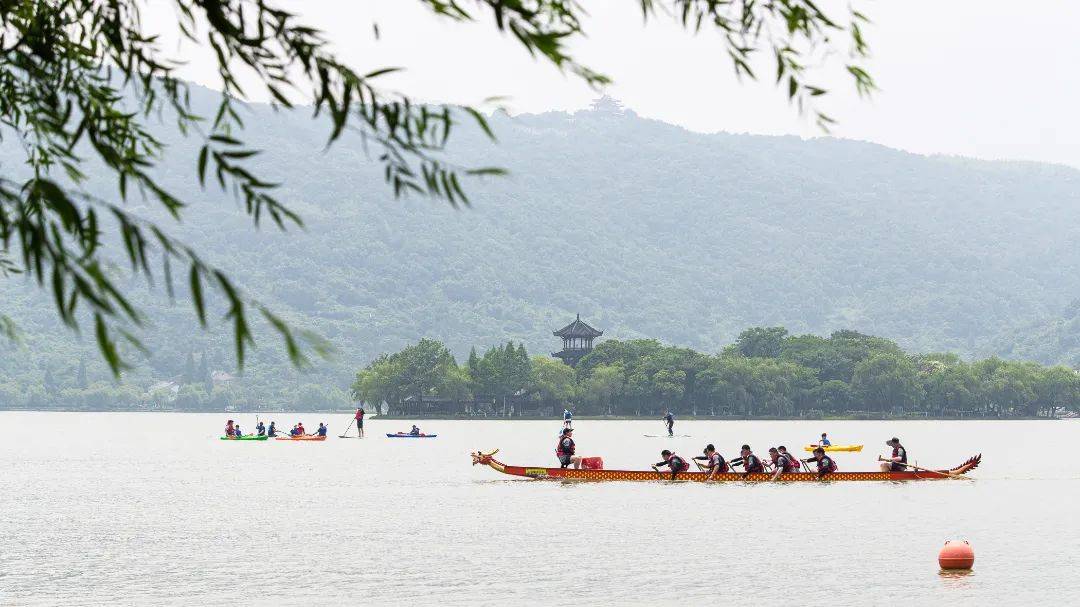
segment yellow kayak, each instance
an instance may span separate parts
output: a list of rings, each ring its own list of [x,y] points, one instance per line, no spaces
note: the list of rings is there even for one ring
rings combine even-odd
[[[863,445],[834,445],[823,447],[826,452],[859,452],[863,449]],[[804,447],[804,451],[811,452],[819,446],[817,445],[808,445]]]

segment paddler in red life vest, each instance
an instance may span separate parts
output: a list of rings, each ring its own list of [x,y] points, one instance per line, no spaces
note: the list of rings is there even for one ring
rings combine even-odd
[[[785,456],[790,460],[793,466],[793,471],[797,473],[800,469],[800,465],[799,460],[795,455],[789,453],[785,446],[782,445],[777,448],[780,455]]]
[[[757,456],[753,454],[749,445],[744,444],[741,449],[739,458],[733,461],[731,465],[742,465],[744,468],[744,477],[751,474],[764,472],[764,467],[761,461]]]
[[[227,420],[226,428],[225,429],[225,433],[227,437],[234,437],[234,420]]]
[[[689,468],[689,463],[679,456],[670,451],[665,449],[661,453],[663,460],[653,465],[652,468],[659,473],[659,466],[668,466],[671,471],[671,480],[675,480],[678,473],[687,471]]]
[[[777,481],[782,474],[795,472],[795,465],[789,456],[781,454],[777,448],[770,448],[769,451],[770,458],[774,467],[775,471],[769,481]]]
[[[708,476],[706,477],[706,481],[710,481],[714,480],[717,474],[726,473],[728,470],[728,464],[724,459],[716,450],[713,444],[708,444],[704,450],[704,456],[694,456],[695,463],[701,471],[708,472]],[[704,465],[698,463],[698,460],[706,461]]]
[[[576,449],[576,445],[572,437],[573,432],[573,428],[564,428],[558,441],[556,450],[556,454],[562,468],[566,468],[572,464],[575,469],[580,469],[581,457],[575,455]]]
[[[892,456],[881,464],[881,470],[884,472],[899,472],[907,470],[907,457],[906,450],[901,444],[898,438],[894,437],[885,443],[892,448]]]
[[[819,481],[822,479],[828,474],[834,473],[837,469],[835,462],[827,455],[822,447],[816,447],[813,452],[813,459],[817,466],[817,473]]]

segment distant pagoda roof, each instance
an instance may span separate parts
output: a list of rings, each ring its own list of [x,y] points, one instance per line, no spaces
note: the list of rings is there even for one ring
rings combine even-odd
[[[603,335],[603,332],[592,327],[580,319],[580,314],[578,314],[576,320],[559,330],[554,332],[553,335],[564,338],[595,338]]]

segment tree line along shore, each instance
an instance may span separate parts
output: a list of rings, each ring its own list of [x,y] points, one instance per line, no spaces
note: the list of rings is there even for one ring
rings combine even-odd
[[[606,418],[651,418],[670,410],[685,418],[780,419],[821,418],[856,419],[907,418],[1048,418],[1075,413],[1080,402],[1080,376],[1072,368],[990,358],[968,362],[951,353],[907,354],[893,341],[852,331],[837,331],[828,336],[790,334],[782,327],[755,327],[742,332],[734,343],[715,355],[649,340],[604,340],[573,367],[546,356],[529,356],[522,344],[507,343],[480,354],[474,349],[461,365],[440,341],[425,339],[398,352],[382,355],[359,372],[349,391],[354,399],[375,404],[389,417],[502,417],[545,418],[569,407],[576,415]]]
[[[951,353],[908,354],[891,340],[850,331],[837,331],[828,336],[789,334],[783,327],[758,327],[744,330],[732,344],[713,355],[645,339],[602,341],[573,367],[548,356],[530,355],[522,344],[508,343],[472,353],[460,363],[442,342],[426,338],[395,353],[381,355],[358,371],[350,387],[301,383],[280,394],[244,387],[243,378],[210,373],[204,360],[190,357],[183,374],[163,388],[125,383],[86,382],[81,365],[72,383],[46,376],[45,386],[29,391],[0,383],[0,408],[18,410],[241,411],[345,411],[358,402],[387,417],[543,419],[558,415],[567,407],[577,416],[604,419],[656,418],[669,409],[684,419],[880,419],[884,418],[1025,419],[1075,415],[1080,409],[1080,376],[1073,368],[991,358],[968,362]]]

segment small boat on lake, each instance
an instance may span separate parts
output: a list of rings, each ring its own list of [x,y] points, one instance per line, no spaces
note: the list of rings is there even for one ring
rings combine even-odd
[[[493,458],[497,450],[490,453],[475,452],[471,454],[473,465],[486,465],[499,472],[510,475],[538,479],[553,479],[603,481],[647,481],[670,480],[671,472],[647,470],[598,470],[563,468],[529,467],[506,465]],[[885,481],[940,480],[952,478],[963,475],[977,467],[981,461],[981,453],[954,468],[939,470],[924,469],[895,472],[869,471],[865,472],[850,472],[840,471],[828,474],[823,479],[827,481]],[[773,477],[771,473],[749,474],[733,473],[717,474],[711,482],[767,482]],[[814,472],[782,473],[778,481],[819,481],[818,475]],[[675,482],[704,482],[709,474],[705,472],[682,472],[677,475]]]
[[[396,433],[386,433],[386,437],[391,438],[433,438],[437,437],[437,434],[415,434],[400,432]]]
[[[264,441],[268,439],[268,436],[264,435],[245,435],[240,437],[232,436],[221,436],[219,440],[244,441]]]
[[[326,436],[312,435],[298,435],[296,436],[279,436],[275,437],[275,440],[282,441],[325,441],[327,437]]]
[[[832,445],[821,447],[827,452],[861,452],[864,445],[861,444],[857,445]],[[813,452],[819,445],[814,444],[804,446],[804,451],[809,452]]]

